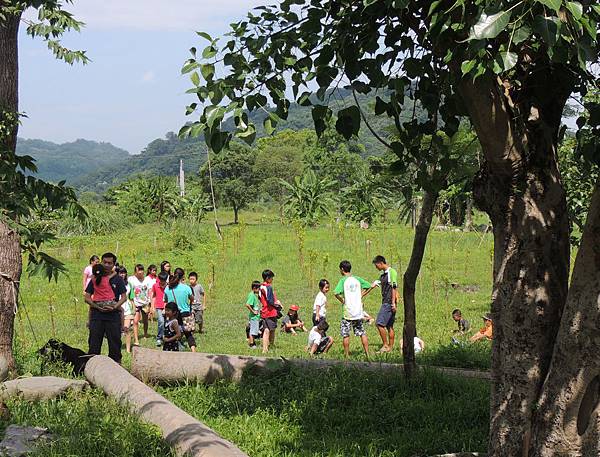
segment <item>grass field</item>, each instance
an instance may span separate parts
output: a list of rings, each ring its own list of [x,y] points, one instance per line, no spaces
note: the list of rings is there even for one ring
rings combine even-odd
[[[52,336],[87,350],[86,309],[81,293],[81,272],[91,255],[113,250],[130,271],[135,263],[160,263],[164,258],[188,271],[196,270],[207,292],[206,334],[196,335],[200,352],[251,354],[243,334],[248,312],[242,306],[252,280],[259,279],[263,269],[270,268],[276,273],[274,288],[284,305],[299,304],[301,317],[309,321],[319,278],[326,277],[334,286],[339,277],[337,265],[342,258],[352,261],[354,273],[372,281],[379,276],[370,259],[382,253],[402,274],[409,258],[412,241],[412,229],[392,223],[361,230],[332,223],[307,229],[281,224],[275,215],[245,213],[243,225],[223,225],[224,241],[218,240],[212,223],[137,226],[108,236],[60,238],[47,250],[65,262],[70,274],[51,284],[37,277],[21,281],[23,302],[15,325],[20,369],[25,374],[40,374],[39,361],[31,354]],[[245,379],[241,385],[221,383],[211,386],[189,385],[162,389],[163,394],[254,456],[412,456],[438,452],[485,449],[489,388],[485,382],[442,377],[428,372],[410,384],[402,379],[334,370],[325,377],[322,373],[290,371],[274,377]],[[492,235],[446,231],[432,231],[417,289],[417,333],[426,341],[426,350],[418,358],[418,363],[473,368],[489,368],[489,346],[485,344],[457,347],[449,344],[455,324],[450,317],[451,310],[458,306],[477,329],[481,314],[489,310]],[[13,405],[19,422],[57,424],[71,416],[75,417],[73,430],[57,425],[60,441],[40,455],[72,455],[75,434],[88,434],[100,420],[124,429],[137,426],[137,420],[109,402],[104,410],[98,393],[88,393],[79,398],[44,403],[30,409],[18,402]],[[292,336],[279,333],[271,356],[305,357],[306,334]],[[168,455],[154,430],[146,428],[147,441],[129,451],[121,447],[103,455]],[[337,336],[341,306],[329,295],[330,335]],[[381,300],[378,289],[365,299],[366,310],[375,317]],[[101,448],[122,435],[100,431],[92,435]],[[397,347],[392,354],[372,355],[374,360],[401,362],[401,355]],[[351,359],[364,360],[358,338],[351,339]],[[367,327],[372,354],[381,343],[374,327]],[[326,357],[343,358],[340,338]],[[401,339],[402,313],[400,306],[396,328]],[[142,345],[152,347],[155,339],[142,340]],[[151,322],[150,333],[155,336],[156,324]],[[124,356],[124,366],[130,365],[129,356]],[[229,214],[218,215],[227,222]]]

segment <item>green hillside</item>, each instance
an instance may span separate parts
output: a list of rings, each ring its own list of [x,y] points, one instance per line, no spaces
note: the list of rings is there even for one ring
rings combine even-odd
[[[196,174],[204,162],[206,149],[203,138],[179,139],[175,133],[169,131],[165,138],[153,140],[139,155],[129,155],[124,151],[109,144],[81,140],[61,145],[39,140],[19,140],[19,153],[31,155],[38,160],[39,176],[52,181],[64,179],[79,190],[101,193],[110,187],[123,182],[136,175],[174,175],[178,173],[180,159],[184,159],[184,168],[187,174]],[[358,94],[358,101],[370,125],[376,133],[382,137],[387,137],[392,121],[388,117],[374,115],[375,94],[363,95]],[[310,107],[291,104],[288,119],[279,123],[276,132],[288,129],[296,131],[314,128]],[[381,155],[385,148],[363,123],[359,137],[349,142],[363,144],[363,156]],[[336,99],[334,111],[355,103],[350,91],[340,89],[328,94],[327,97]],[[248,116],[257,125],[257,137],[264,137],[263,120],[266,113],[254,111]],[[225,120],[225,127],[229,130],[234,130],[233,119]],[[406,120],[413,114],[412,108],[406,107]],[[416,110],[417,117],[421,116],[421,110]],[[379,95],[385,99],[385,93]]]
[[[80,177],[97,169],[125,161],[129,155],[127,151],[116,147],[109,143],[91,141],[80,139],[73,142],[58,144],[36,139],[25,139],[19,138],[17,145],[17,155],[29,155],[35,159],[38,170],[37,176],[48,181],[55,182],[66,180],[69,184],[73,184]]]

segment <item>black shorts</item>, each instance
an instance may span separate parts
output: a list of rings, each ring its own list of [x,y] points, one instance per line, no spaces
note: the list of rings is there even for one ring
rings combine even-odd
[[[277,329],[278,325],[277,318],[275,317],[271,317],[269,318],[264,318],[263,321],[264,329],[269,329],[270,331],[274,331]]]
[[[320,343],[319,344],[316,351],[315,350],[315,354],[319,354],[324,352],[327,346],[330,342],[332,337],[326,336],[322,338]]]

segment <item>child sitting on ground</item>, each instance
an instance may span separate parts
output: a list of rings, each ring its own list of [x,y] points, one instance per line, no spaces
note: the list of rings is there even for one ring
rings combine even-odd
[[[308,348],[309,354],[313,356],[319,354],[323,353],[327,353],[331,347],[334,341],[332,337],[325,335],[330,325],[322,318],[317,325],[312,328],[309,334],[308,339]]]
[[[290,333],[296,336],[296,330],[306,332],[307,330],[302,320],[300,319],[298,314],[299,306],[295,305],[291,305],[287,314],[282,320],[282,331],[286,333]]]
[[[469,321],[463,318],[462,315],[461,310],[457,308],[452,311],[452,317],[455,322],[457,322],[458,329],[454,330],[454,333],[458,333],[462,335],[470,330],[470,325]]]
[[[165,305],[165,318],[163,344],[163,351],[179,351],[179,343],[182,334],[178,318],[179,311],[176,302],[170,302]]]
[[[475,342],[482,339],[493,340],[493,323],[492,318],[490,313],[486,313],[482,318],[484,322],[484,327],[480,329],[477,333],[473,335],[470,339],[471,342]]]
[[[245,305],[249,312],[248,319],[248,344],[250,348],[255,349],[256,345],[255,340],[259,335],[261,317],[260,316],[261,305],[258,296],[259,291],[261,284],[259,281],[253,281],[251,285],[251,292],[248,294]]]

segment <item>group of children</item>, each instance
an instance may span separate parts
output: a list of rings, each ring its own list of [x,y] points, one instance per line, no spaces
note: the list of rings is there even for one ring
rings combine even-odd
[[[165,260],[160,265],[160,273],[156,265],[150,265],[146,270],[142,264],[136,264],[132,275],[128,275],[127,268],[116,263],[116,256],[112,255],[115,263],[107,265],[96,256],[90,257],[90,263],[83,273],[83,284],[86,301],[90,306],[88,322],[89,328],[95,313],[113,313],[117,311],[120,315],[121,329],[127,352],[131,352],[131,338],[133,332],[133,346],[139,346],[139,322],[143,324],[143,337],[148,338],[149,319],[155,317],[157,322],[157,333],[156,346],[168,351],[179,351],[184,336],[192,352],[196,351],[196,342],[193,334],[196,330],[200,333],[204,333],[204,290],[198,281],[197,272],[190,272],[187,277],[189,284],[185,283],[186,277],[183,269],[175,268],[172,272],[170,262]],[[96,319],[104,317],[96,314]],[[118,291],[122,286],[123,292]]]
[[[490,313],[487,313],[482,316],[483,322],[483,327],[468,339],[472,342],[476,342],[482,340],[493,340],[493,320]],[[464,336],[469,333],[471,329],[470,323],[467,319],[463,318],[461,310],[457,308],[452,311],[452,318],[457,324],[457,328],[454,332]],[[454,344],[461,344],[457,339],[453,337],[452,340]]]
[[[349,356],[350,333],[360,338],[364,352],[368,356],[369,352],[367,335],[364,325],[375,322],[382,341],[379,353],[388,352],[393,348],[395,336],[393,327],[398,300],[397,272],[388,264],[383,256],[376,256],[373,263],[377,270],[381,272],[380,278],[371,283],[352,273],[352,264],[346,260],[340,262],[339,267],[341,276],[334,290],[335,297],[342,305],[340,332],[345,355]],[[328,317],[328,309],[329,305],[327,297],[331,287],[328,279],[321,279],[318,284],[319,290],[314,300],[312,312],[312,325],[310,331],[298,314],[299,306],[295,304],[290,305],[287,314],[283,316],[281,303],[277,298],[273,290],[274,273],[270,270],[265,270],[262,275],[263,282],[253,281],[245,305],[249,313],[246,330],[249,348],[257,348],[256,341],[262,338],[263,353],[268,352],[269,347],[273,344],[278,323],[278,319],[282,318],[280,327],[282,332],[294,335],[299,331],[309,332],[307,350],[311,355],[326,353],[334,343],[334,339],[326,334],[329,328]],[[377,287],[381,288],[382,303],[376,320],[364,311],[363,297]],[[419,351],[424,348],[424,343],[419,338],[419,344],[415,339],[415,348]]]

